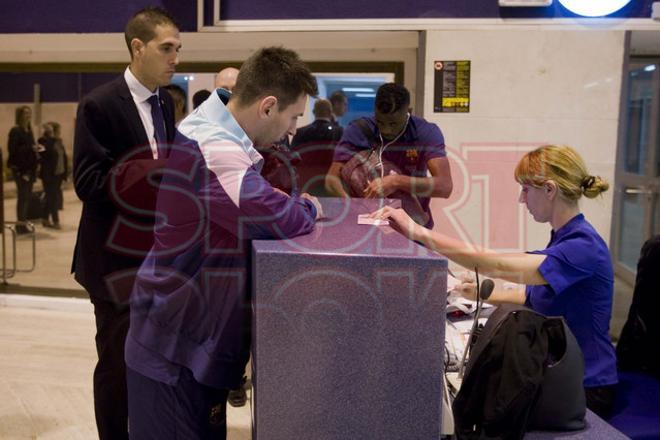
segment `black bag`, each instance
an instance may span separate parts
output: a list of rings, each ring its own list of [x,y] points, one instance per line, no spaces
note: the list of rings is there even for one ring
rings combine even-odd
[[[45,193],[42,191],[36,191],[31,193],[28,205],[27,220],[40,220],[45,217],[46,209],[46,202]]]
[[[619,369],[626,371],[639,371],[648,373],[660,379],[660,321],[654,316],[660,305],[660,234],[646,241],[641,249],[632,301],[627,320],[622,330],[616,349]]]
[[[564,319],[560,317],[547,317],[545,323],[549,344],[545,367],[545,373],[540,389],[538,398],[532,409],[529,420],[528,430],[538,430],[561,431],[579,430],[585,428],[586,400],[583,383],[584,377],[584,364],[583,355],[575,337],[568,327]]]
[[[503,304],[492,314],[478,339],[471,354],[460,390],[453,403],[453,408],[457,439],[496,438],[522,438],[527,430],[575,430],[583,428],[586,405],[583,384],[584,362],[577,342],[562,318],[548,318],[521,305]]]

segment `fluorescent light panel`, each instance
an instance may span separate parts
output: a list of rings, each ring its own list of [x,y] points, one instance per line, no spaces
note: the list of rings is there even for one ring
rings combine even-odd
[[[365,93],[374,92],[374,88],[362,87],[342,87],[342,91],[347,92],[351,92],[358,93],[363,92]]]

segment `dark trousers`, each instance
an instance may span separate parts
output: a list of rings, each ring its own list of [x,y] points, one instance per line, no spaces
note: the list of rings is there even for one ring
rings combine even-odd
[[[61,189],[62,177],[52,177],[51,179],[42,179],[45,194],[46,206],[44,214],[44,220],[48,220],[52,217],[53,223],[59,223],[59,200]]]
[[[19,222],[23,222],[27,221],[29,205],[33,186],[34,182],[31,178],[29,181],[24,180],[20,175],[15,177],[15,180],[17,188],[17,200],[16,211],[17,219]]]
[[[94,311],[96,319],[96,345],[98,357],[98,362],[94,371],[94,401],[96,422],[100,440],[115,440],[128,439],[128,415],[126,371],[124,356],[124,346],[129,324],[129,305],[118,305],[109,301],[93,299]]]
[[[200,384],[194,378],[190,370],[182,368],[177,385],[168,385],[145,376],[127,367],[127,376],[129,395],[130,440],[186,440],[190,439],[209,440],[226,439],[226,402],[228,390],[220,390]]]

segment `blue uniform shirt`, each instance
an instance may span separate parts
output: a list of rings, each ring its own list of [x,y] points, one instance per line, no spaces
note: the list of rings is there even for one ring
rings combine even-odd
[[[547,255],[538,270],[549,284],[526,287],[526,305],[547,316],[563,316],[582,350],[585,362],[584,387],[604,386],[617,383],[616,358],[614,348],[609,337],[609,323],[612,309],[614,276],[608,248],[602,239],[591,225],[579,214],[558,230],[552,232],[551,239],[546,249],[529,253]]]

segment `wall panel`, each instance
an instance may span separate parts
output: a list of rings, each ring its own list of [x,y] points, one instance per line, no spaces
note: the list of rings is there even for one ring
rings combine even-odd
[[[455,193],[449,201],[436,199],[433,204],[434,216],[442,220],[436,227],[478,244],[501,249],[527,249],[544,247],[549,239],[549,225],[538,225],[517,202],[519,186],[513,181],[513,170],[518,159],[524,152],[543,144],[550,143],[571,145],[582,155],[591,171],[601,175],[613,184],[616,154],[620,96],[625,39],[623,31],[537,31],[503,30],[462,32],[450,31],[429,31],[426,36],[424,93],[425,116],[441,127],[453,155],[455,175]],[[433,113],[433,64],[434,60],[471,60],[471,100],[469,113]],[[590,200],[583,199],[582,205],[585,215],[608,241],[611,221],[612,193],[608,191],[602,199]]]

